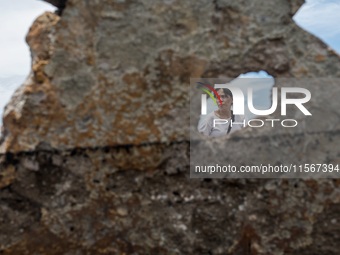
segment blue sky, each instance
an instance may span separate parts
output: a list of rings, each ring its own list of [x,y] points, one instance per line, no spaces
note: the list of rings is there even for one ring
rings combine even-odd
[[[315,35],[321,39],[332,48],[340,54],[340,0],[307,0],[305,4],[299,10],[294,17],[295,22],[301,27],[307,31]]]

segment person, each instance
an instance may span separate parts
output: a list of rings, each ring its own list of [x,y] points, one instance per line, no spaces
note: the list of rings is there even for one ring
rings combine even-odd
[[[203,134],[207,136],[214,137],[224,136],[231,133],[235,132],[236,130],[240,130],[243,126],[244,120],[243,116],[239,115],[234,115],[231,109],[233,102],[233,96],[230,90],[226,88],[216,90],[220,97],[222,104],[219,103],[219,100],[216,101],[218,105],[218,109],[204,116],[202,116],[198,124],[198,131]],[[237,124],[232,124],[232,122]]]

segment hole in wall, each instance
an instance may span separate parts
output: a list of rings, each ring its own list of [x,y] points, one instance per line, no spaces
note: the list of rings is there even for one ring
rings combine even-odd
[[[240,88],[245,96],[245,116],[244,116],[246,120],[254,119],[257,116],[250,112],[248,108],[247,90],[250,86],[253,90],[253,105],[255,109],[260,110],[265,110],[270,108],[272,104],[272,100],[271,98],[272,94],[272,89],[275,83],[274,77],[269,74],[265,71],[262,70],[258,72],[250,72],[241,74],[235,79],[229,83]],[[213,102],[210,97],[207,101],[207,113],[214,111],[218,109],[217,105]]]

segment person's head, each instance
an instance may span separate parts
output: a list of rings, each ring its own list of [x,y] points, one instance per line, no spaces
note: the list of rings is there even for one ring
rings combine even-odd
[[[220,106],[219,104],[219,107],[227,107],[229,110],[233,102],[233,97],[232,93],[229,89],[225,88],[218,88],[220,89],[216,89],[216,90],[220,97],[222,101],[222,105]]]

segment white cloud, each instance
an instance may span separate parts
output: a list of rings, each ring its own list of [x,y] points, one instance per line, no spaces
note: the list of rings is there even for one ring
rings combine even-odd
[[[294,17],[295,22],[301,27],[310,32],[316,35],[327,42],[330,38],[340,37],[340,14],[340,1],[334,1],[330,0],[324,1],[316,0],[312,0],[303,5]]]
[[[25,38],[30,26],[37,17],[46,11],[55,11],[54,7],[42,1],[36,0],[24,0],[6,1],[2,0],[0,3],[0,32],[1,36],[0,47],[0,54],[1,58],[0,63],[0,76],[23,75],[28,74],[30,67],[30,54],[29,49],[25,41]]]

